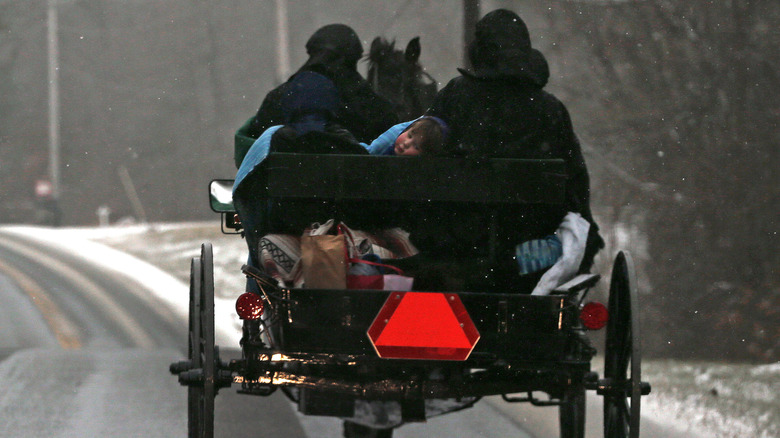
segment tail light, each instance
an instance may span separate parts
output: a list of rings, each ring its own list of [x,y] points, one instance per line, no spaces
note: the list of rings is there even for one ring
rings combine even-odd
[[[240,319],[245,320],[254,320],[258,319],[262,316],[264,309],[264,303],[261,297],[255,293],[246,292],[239,296],[236,302],[236,311]]]
[[[582,308],[580,312],[580,318],[586,328],[590,330],[598,330],[604,327],[609,319],[608,310],[603,304],[596,302],[587,302]]]

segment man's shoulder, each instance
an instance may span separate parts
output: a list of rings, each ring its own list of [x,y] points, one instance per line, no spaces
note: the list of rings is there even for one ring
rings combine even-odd
[[[282,99],[289,84],[288,82],[284,82],[267,92],[263,100],[260,108],[258,112],[260,114],[266,111],[277,111],[281,104]]]
[[[467,86],[471,83],[476,81],[474,79],[464,75],[460,75],[450,79],[442,90],[451,89],[455,89]]]
[[[540,88],[539,93],[539,101],[544,103],[547,110],[559,114],[559,115],[568,114],[565,104],[553,94]]]

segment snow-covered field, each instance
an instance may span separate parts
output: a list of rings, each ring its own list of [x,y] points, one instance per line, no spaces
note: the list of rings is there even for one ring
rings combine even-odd
[[[701,437],[750,437],[765,438],[780,437],[780,404],[775,396],[780,392],[780,363],[756,366],[752,365],[656,360],[645,359],[643,363],[643,379],[652,383],[653,392],[642,400],[642,413],[660,423],[669,424],[682,431],[698,431]],[[52,238],[67,241],[82,239],[99,243],[130,254],[181,280],[180,290],[188,282],[190,259],[199,254],[202,242],[211,242],[214,248],[216,290],[218,321],[223,329],[223,335],[230,338],[238,336],[238,321],[231,309],[233,300],[243,291],[245,280],[239,269],[246,261],[247,254],[244,241],[239,236],[222,234],[217,221],[205,223],[158,224],[121,227],[39,230]],[[82,249],[87,252],[90,245],[82,245]]]

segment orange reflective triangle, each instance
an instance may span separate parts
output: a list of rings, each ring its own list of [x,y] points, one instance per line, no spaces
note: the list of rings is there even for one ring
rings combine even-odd
[[[470,354],[480,336],[457,294],[447,293],[405,292],[393,292],[382,307],[367,333],[379,356],[385,358],[451,360],[465,360]]]

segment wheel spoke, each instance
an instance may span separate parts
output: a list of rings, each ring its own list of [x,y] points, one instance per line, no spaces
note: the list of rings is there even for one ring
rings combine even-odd
[[[618,397],[610,396],[609,399],[608,406],[605,406],[605,436],[610,438],[615,437],[625,437],[628,422],[619,405]]]
[[[584,438],[586,405],[585,402],[585,388],[581,385],[574,385],[571,387],[567,388],[562,399],[562,403],[559,407],[559,416],[560,438]]]
[[[627,375],[632,355],[633,346],[630,337],[627,339],[624,339],[621,348],[619,352],[619,362],[618,371],[621,378],[625,379]],[[629,336],[630,336],[631,332],[630,327],[627,331]]]
[[[620,412],[620,417],[624,419],[626,423],[629,423],[630,417],[630,413],[629,408],[628,399],[624,397],[620,397],[618,401],[618,408]]]

